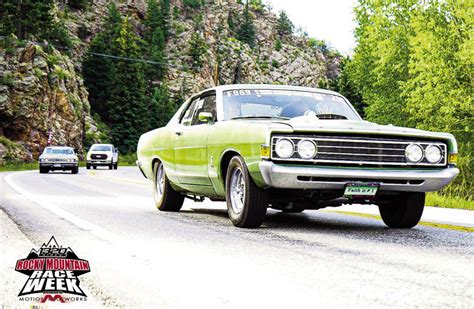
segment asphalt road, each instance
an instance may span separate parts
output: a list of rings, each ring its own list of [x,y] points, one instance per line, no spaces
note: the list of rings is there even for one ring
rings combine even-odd
[[[224,203],[186,201],[185,206],[180,213],[162,213],[153,207],[151,187],[134,167],[120,168],[116,171],[81,169],[78,175],[59,172],[41,175],[35,172],[0,173],[1,267],[0,304],[16,307],[18,293],[28,277],[14,271],[15,260],[26,257],[32,247],[38,247],[54,235],[60,244],[70,246],[79,257],[90,261],[91,272],[80,277],[82,286],[88,296],[87,305],[169,308],[204,308],[209,307],[256,308],[377,307],[440,307],[473,308],[474,301],[473,233],[420,225],[410,230],[387,229],[380,220],[325,210],[305,212],[301,214],[284,214],[270,209],[262,229],[248,230],[234,228],[228,219]]]

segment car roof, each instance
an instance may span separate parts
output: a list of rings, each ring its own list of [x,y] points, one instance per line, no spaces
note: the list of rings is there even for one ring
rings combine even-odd
[[[52,149],[50,148],[59,149],[70,149],[74,150],[74,148],[69,146],[47,146],[46,148]]]
[[[229,85],[221,85],[206,89],[198,93],[197,95],[211,91],[223,91],[243,89],[264,89],[287,90],[292,90],[307,91],[323,93],[336,95],[340,96],[340,94],[336,92],[329,90],[317,88],[298,86],[285,85],[263,84],[233,84]]]
[[[95,146],[109,146],[113,147],[113,144],[94,144],[90,147]]]

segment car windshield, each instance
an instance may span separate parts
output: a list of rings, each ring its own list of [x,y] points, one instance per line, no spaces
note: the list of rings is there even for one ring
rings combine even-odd
[[[74,153],[73,149],[69,148],[46,148],[45,151],[46,154],[55,154],[70,155],[74,154]]]
[[[111,151],[111,146],[103,145],[96,145],[94,146],[93,146],[91,150],[94,151]]]
[[[319,119],[360,120],[359,116],[351,107],[349,103],[340,96],[316,92],[295,90],[259,89],[239,89],[235,90],[224,91],[223,95],[224,111],[224,120],[247,118],[278,118],[289,119],[301,116],[310,115],[314,115]]]

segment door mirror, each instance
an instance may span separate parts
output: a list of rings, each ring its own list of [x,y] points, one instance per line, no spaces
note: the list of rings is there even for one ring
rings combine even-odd
[[[200,112],[198,116],[199,121],[203,123],[206,123],[213,122],[213,117],[212,113],[208,112]]]

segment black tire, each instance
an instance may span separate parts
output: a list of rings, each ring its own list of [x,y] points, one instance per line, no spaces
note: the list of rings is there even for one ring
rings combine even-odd
[[[180,210],[184,202],[184,195],[181,194],[173,189],[167,178],[163,168],[162,163],[158,161],[158,162],[153,165],[153,189],[155,204],[157,208],[161,211],[165,211],[176,212]],[[162,192],[160,197],[158,185],[158,173],[161,169],[163,179],[162,188]]]
[[[112,170],[114,166],[113,162],[111,162],[109,166],[109,170]]]
[[[71,171],[72,174],[78,174],[79,170],[79,167],[74,167]]]
[[[91,165],[90,164],[86,164],[86,169],[90,170],[89,169],[91,168]]]
[[[244,228],[256,228],[261,226],[265,218],[268,205],[268,192],[257,187],[250,175],[243,159],[239,156],[236,156],[231,159],[227,170],[226,181],[226,198],[228,213],[230,219],[234,226]],[[239,178],[244,186],[243,190],[243,196],[239,197],[232,193],[233,182],[237,182]],[[232,203],[242,204],[241,211]],[[235,199],[240,198],[240,202]]]
[[[274,203],[272,206],[273,209],[279,210],[285,213],[300,213],[304,211],[306,209],[297,204],[299,203],[289,202],[291,203]]]
[[[92,166],[95,171],[97,168],[97,167],[98,166],[94,165]]]
[[[382,219],[387,226],[393,228],[411,228],[417,225],[421,218],[423,212],[425,201],[425,193],[421,192],[411,192],[407,193],[402,193],[392,201],[387,204],[379,205],[379,209]]]
[[[118,163],[117,161],[114,165],[114,170],[117,170],[118,168]]]
[[[45,167],[41,167],[40,165],[39,169],[39,173],[44,174],[44,173],[48,173],[49,172],[47,168]]]

